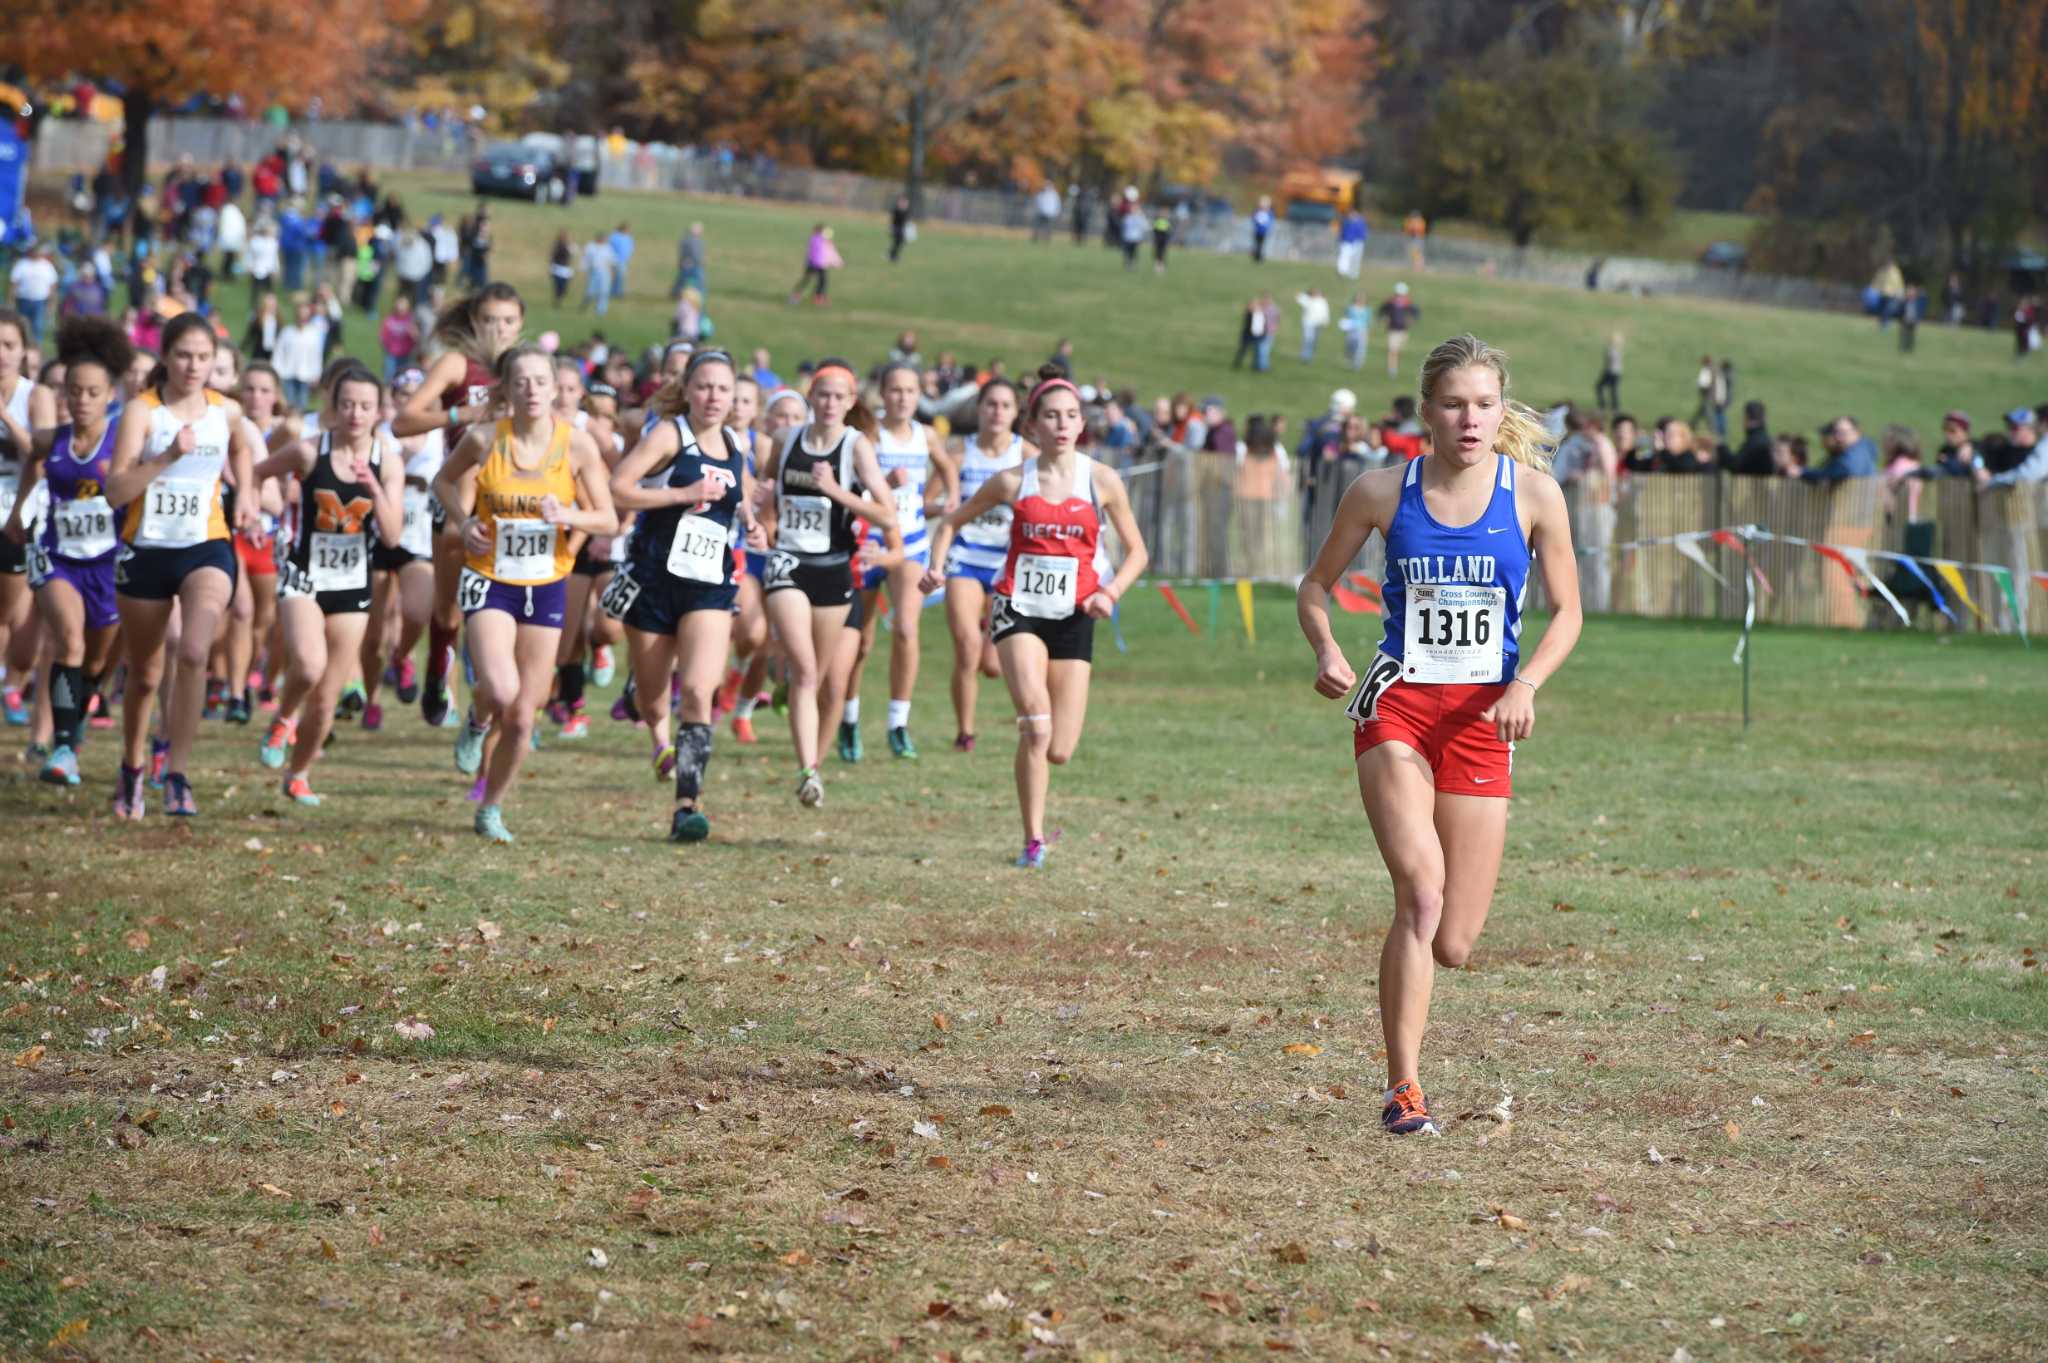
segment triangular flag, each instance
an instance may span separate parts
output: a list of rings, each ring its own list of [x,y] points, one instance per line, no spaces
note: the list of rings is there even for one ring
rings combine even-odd
[[[1170,607],[1192,634],[1199,636],[1201,631],[1192,617],[1170,585],[1162,582],[1156,585]]]
[[[1709,536],[1715,543],[1740,552],[1745,552],[1741,538],[1733,531],[1725,529],[1717,529]]]
[[[1956,566],[1948,563],[1935,563],[1936,571],[1949,586],[1955,595],[1980,621],[1984,619],[1983,613],[1970,598],[1964,581]]]
[[[1236,581],[1236,592],[1246,634],[1249,641],[1256,644],[1256,633],[1253,603],[1253,584],[1247,579],[1241,578]]]
[[[1711,566],[1697,542],[1704,535],[1679,535],[1673,541],[1673,545],[1682,555],[1695,562],[1712,580],[1723,586],[1727,586],[1726,579]]]
[[[1867,551],[1860,548],[1843,548],[1840,553],[1858,568],[1868,580],[1870,585],[1895,612],[1903,624],[1911,626],[1911,616],[1878,575],[1871,571]]]
[[[1349,574],[1345,581],[1358,592],[1369,596],[1376,600],[1381,599],[1382,591],[1380,584],[1363,571]]]
[[[1862,581],[1853,565],[1841,550],[1833,546],[1812,543],[1809,547],[1818,554],[1841,567],[1860,594],[1864,592]]]
[[[1377,615],[1383,613],[1381,604],[1349,589],[1340,583],[1332,588],[1332,597],[1341,608],[1351,613],[1368,613]]]
[[[1887,555],[1903,565],[1927,590],[1938,610],[1954,624],[1960,625],[1960,621],[1939,590],[1918,563],[1912,558],[1902,555]]]
[[[2025,640],[2027,636],[2025,611],[2021,607],[2016,595],[2011,570],[2001,565],[1987,565],[1986,570],[1998,584],[2009,608],[2013,613],[2018,634]]]
[[[2048,572],[2037,572],[2032,574],[2035,583],[2045,591],[2048,591]]]

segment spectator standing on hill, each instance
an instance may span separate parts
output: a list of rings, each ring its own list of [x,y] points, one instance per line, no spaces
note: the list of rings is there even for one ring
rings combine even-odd
[[[280,268],[281,254],[277,222],[266,213],[258,216],[250,231],[247,246],[247,259],[252,307],[261,293],[274,292]]]
[[[1264,262],[1269,237],[1275,222],[1271,197],[1262,195],[1251,218],[1252,247],[1251,258],[1256,263]]]
[[[265,292],[260,297],[248,320],[242,340],[241,349],[247,361],[273,361],[284,322],[280,315],[277,295],[273,292]]]
[[[752,364],[748,374],[764,394],[770,394],[782,387],[781,379],[772,368],[770,352],[765,348],[755,348],[752,357]]]
[[[1693,423],[1702,423],[1709,420],[1713,405],[1714,391],[1718,375],[1711,356],[1703,355],[1695,377],[1696,395],[1696,408],[1692,418]]]
[[[1895,259],[1887,259],[1874,275],[1867,291],[1874,295],[1877,326],[1880,332],[1886,330],[1892,319],[1897,316],[1905,295],[1905,283],[1902,270]]]
[[[1354,293],[1338,325],[1343,333],[1346,363],[1355,371],[1362,371],[1367,358],[1373,312],[1362,293]]]
[[[234,279],[242,257],[246,250],[248,235],[248,220],[240,206],[230,196],[219,208],[218,228],[215,241],[221,256],[221,277],[225,280]]]
[[[585,277],[583,296],[580,307],[592,308],[599,317],[606,315],[612,293],[611,283],[614,263],[609,242],[603,237],[594,235],[585,246],[582,256],[582,265]]]
[[[395,249],[395,268],[399,283],[399,293],[409,299],[415,307],[422,302],[434,268],[433,245],[427,235],[407,225],[399,232]],[[555,297],[558,304],[566,287],[566,279],[557,286]],[[556,250],[559,254],[566,245],[566,233],[557,240]]]
[[[1125,269],[1133,269],[1137,261],[1138,250],[1146,235],[1148,229],[1145,215],[1136,203],[1127,199],[1121,208],[1116,223],[1116,230],[1123,254]]]
[[[1732,361],[1724,358],[1719,364],[1711,391],[1711,419],[1717,440],[1725,442],[1727,431],[1727,412],[1732,404],[1735,387],[1735,369]]]
[[[464,285],[472,291],[481,289],[488,279],[489,257],[493,242],[487,209],[480,205],[475,215],[465,219],[462,228],[457,235],[460,269]]]
[[[1058,220],[1061,214],[1062,200],[1057,188],[1048,179],[1034,195],[1031,241],[1049,243],[1053,238]]]
[[[2018,300],[2013,316],[2016,361],[2022,361],[2041,345],[2042,310],[2036,296],[2028,295]]]
[[[1329,303],[1319,289],[1312,287],[1297,295],[1296,302],[1301,314],[1302,340],[1300,358],[1305,363],[1312,362],[1320,332],[1329,325],[1331,318]]]
[[[1772,476],[1777,470],[1765,404],[1757,400],[1749,400],[1743,408],[1744,434],[1742,443],[1724,460],[1727,471],[1739,476]]]
[[[608,241],[614,261],[612,277],[612,297],[617,298],[624,295],[628,270],[636,245],[627,222],[621,221],[610,234]]]
[[[1918,285],[1909,285],[1900,305],[1900,323],[1899,348],[1902,353],[1910,353],[1915,349],[1918,327],[1926,308],[1925,294]]]
[[[912,229],[911,203],[907,195],[898,195],[892,204],[890,216],[890,245],[888,257],[891,263],[898,263],[905,243],[911,239]]]
[[[98,317],[106,314],[110,300],[108,292],[94,263],[88,261],[82,264],[72,282],[64,288],[58,309],[60,321],[76,317]]]
[[[380,345],[385,355],[385,380],[387,384],[403,369],[418,351],[421,339],[415,327],[412,298],[403,291],[394,296],[391,310],[381,323],[379,330]]]
[[[567,230],[559,231],[550,252],[549,265],[549,275],[554,305],[559,308],[562,304],[575,272],[575,262],[574,249]]]
[[[446,284],[454,274],[460,261],[462,252],[461,235],[442,215],[436,214],[429,220],[428,231],[432,245],[433,263],[430,273],[430,282],[437,286]]]
[[[1388,363],[1387,372],[1390,377],[1398,377],[1400,372],[1400,357],[1408,332],[1419,318],[1421,309],[1413,302],[1407,283],[1401,282],[1394,286],[1393,294],[1381,305],[1377,313],[1386,320]]]
[[[1343,277],[1355,280],[1359,278],[1365,246],[1371,234],[1364,215],[1354,206],[1346,211],[1338,225],[1338,247],[1337,272]]]
[[[1966,297],[1960,273],[1951,272],[1944,283],[1942,295],[1942,304],[1944,317],[1950,326],[1959,326],[1963,321],[1966,308]]]
[[[15,309],[28,321],[30,341],[37,343],[41,341],[51,298],[58,288],[60,273],[49,252],[40,242],[31,242],[26,251],[12,266],[9,278]]]
[[[1425,241],[1427,233],[1427,222],[1419,209],[1411,209],[1403,224],[1403,231],[1407,244],[1409,262],[1412,269],[1418,272],[1425,270]]]
[[[294,318],[279,331],[276,346],[271,358],[280,379],[286,402],[296,410],[304,411],[311,391],[318,383],[324,367],[323,351],[327,328],[316,314],[312,303],[302,295],[294,301]]]
[[[1803,481],[1830,483],[1875,476],[1879,473],[1878,451],[1872,441],[1863,435],[1855,418],[1844,415],[1820,428],[1822,443],[1829,456],[1818,468],[1803,469],[1798,475]]]
[[[1622,374],[1624,342],[1623,334],[1618,331],[1611,333],[1604,351],[1602,370],[1595,384],[1596,409],[1604,411],[1618,411],[1620,407],[1620,385]]]
[[[1254,297],[1248,301],[1242,314],[1237,348],[1231,364],[1232,369],[1241,369],[1247,356],[1251,356],[1256,370],[1256,359],[1259,340],[1264,335],[1265,323],[1264,313],[1258,298]]]
[[[671,290],[671,299],[679,298],[685,288],[696,288],[700,294],[706,294],[705,251],[704,230],[701,222],[692,222],[679,240],[676,278]]]
[[[818,306],[826,306],[828,302],[829,271],[840,266],[843,262],[833,242],[832,228],[823,223],[817,223],[807,242],[804,272],[788,299],[791,305],[799,304],[805,286],[815,280],[815,286],[811,301]]]

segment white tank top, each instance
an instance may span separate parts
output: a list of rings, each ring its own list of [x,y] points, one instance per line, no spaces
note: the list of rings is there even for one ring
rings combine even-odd
[[[20,476],[29,451],[17,448],[9,437],[0,434],[0,524],[11,514],[18,490]],[[34,384],[26,375],[19,375],[15,391],[1,405],[17,425],[24,430],[29,430],[29,400]]]
[[[127,508],[127,540],[140,548],[184,548],[227,536],[220,494],[230,439],[226,401],[209,389],[203,413],[191,421],[172,412],[153,389],[138,400],[148,412],[149,428],[141,454],[152,459],[171,447],[186,424],[193,426],[195,439],[192,449],[165,468]]]
[[[909,436],[894,437],[886,426],[879,428],[874,443],[879,465],[885,478],[900,469],[911,472],[911,480],[904,485],[892,487],[896,510],[897,527],[909,547],[915,547],[911,542],[926,534],[924,504],[925,490],[929,475],[929,426],[913,420]],[[880,541],[884,537],[878,532],[871,532],[870,538]]]
[[[965,438],[960,476],[962,502],[971,499],[991,476],[1019,464],[1023,443],[1020,437],[1013,433],[1003,454],[992,455],[982,450],[975,434]],[[1012,506],[1002,503],[961,528],[958,537],[960,542],[983,547],[1008,549]]]

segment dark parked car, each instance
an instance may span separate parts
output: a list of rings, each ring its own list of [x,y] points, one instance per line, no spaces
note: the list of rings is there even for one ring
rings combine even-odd
[[[472,165],[472,191],[479,196],[492,195],[523,198],[537,203],[560,202],[565,198],[568,167],[555,153],[545,149],[517,143],[497,143],[488,146]]]
[[[1716,241],[1702,251],[1698,262],[1705,267],[1741,270],[1746,266],[1747,252],[1743,245],[1727,241]]]

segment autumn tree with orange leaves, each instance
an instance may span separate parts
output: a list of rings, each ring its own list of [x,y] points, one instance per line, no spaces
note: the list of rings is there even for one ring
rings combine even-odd
[[[298,107],[315,95],[346,105],[361,95],[372,64],[386,43],[425,8],[421,0],[274,0],[195,7],[173,0],[10,0],[0,8],[0,48],[34,80],[55,82],[74,72],[120,83],[125,90],[123,171],[130,193],[138,195],[146,174],[149,118],[160,109],[197,92],[238,93],[255,104],[279,100]]]
[[[1371,44],[1368,0],[874,0],[825,8],[800,0],[705,0],[693,8],[693,31],[675,34],[631,66],[638,93],[629,110],[654,132],[761,148],[814,164],[901,175],[913,197],[931,171],[1033,183],[1046,178],[1208,181],[1226,162],[1258,172],[1344,154],[1358,141]]]

